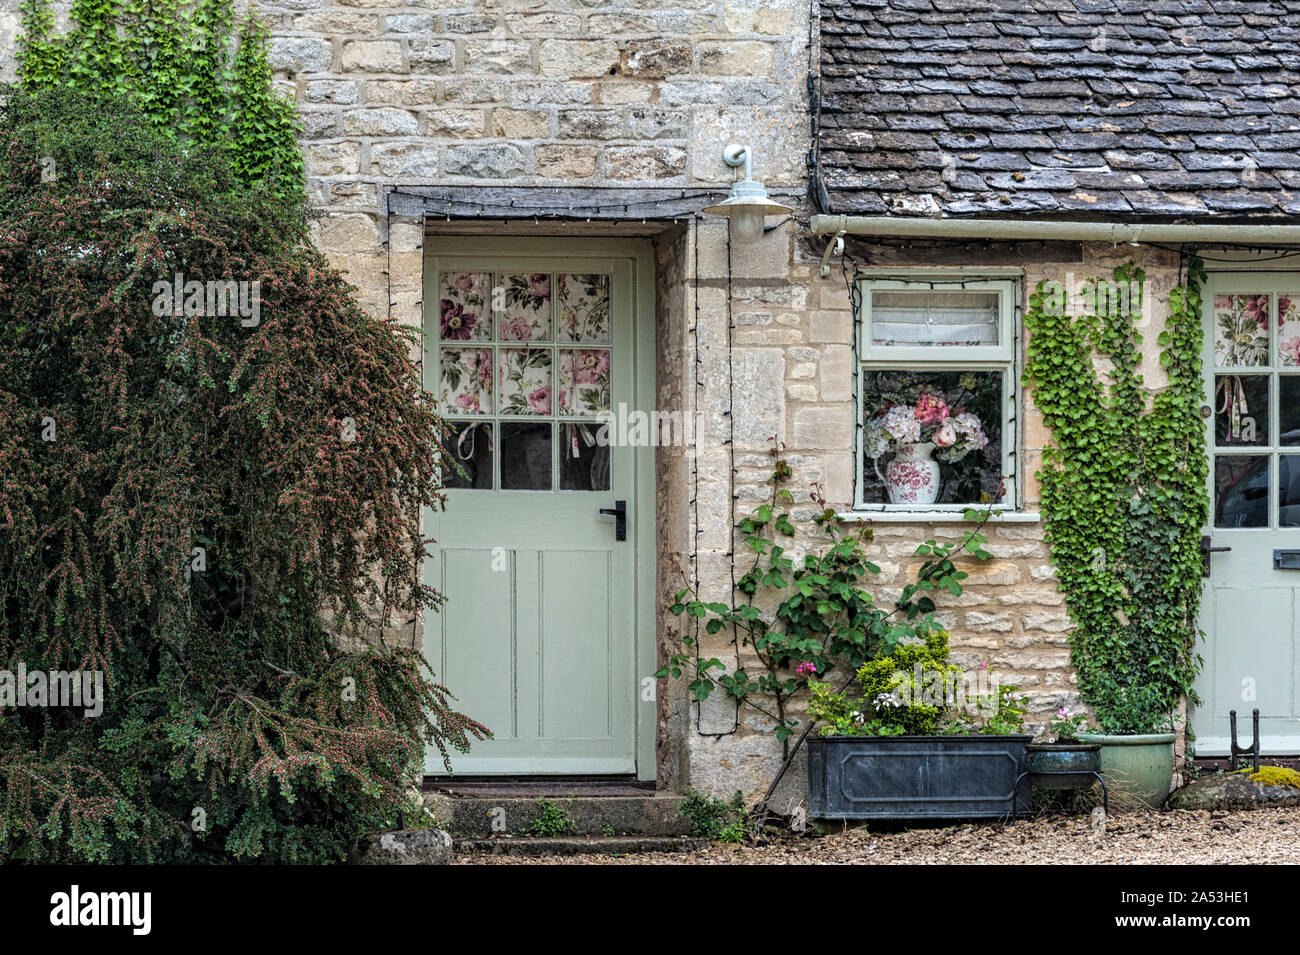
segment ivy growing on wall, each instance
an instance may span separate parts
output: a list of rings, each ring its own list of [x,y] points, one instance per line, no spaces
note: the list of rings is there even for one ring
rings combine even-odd
[[[66,87],[91,95],[131,101],[157,130],[178,141],[219,145],[228,150],[232,170],[247,184],[263,184],[279,198],[297,198],[302,195],[304,169],[294,105],[272,89],[265,27],[251,15],[236,24],[231,0],[74,0],[70,10],[73,27],[65,34],[58,35],[49,0],[24,0],[20,5],[24,34],[19,43],[19,81],[25,88]]]
[[[1071,315],[1063,288],[1041,281],[1030,298],[1025,321],[1029,336],[1024,380],[1056,444],[1043,452],[1041,504],[1058,581],[1074,624],[1069,643],[1083,698],[1094,707],[1103,732],[1120,734],[1167,730],[1181,699],[1196,701],[1193,685],[1200,666],[1197,619],[1202,583],[1200,537],[1208,509],[1201,367],[1201,262],[1192,258],[1186,283],[1170,290],[1170,315],[1157,341],[1168,385],[1150,394],[1140,373],[1142,338],[1133,321],[1142,314],[1143,271],[1131,263],[1114,270],[1113,279],[1085,282],[1079,315]]]

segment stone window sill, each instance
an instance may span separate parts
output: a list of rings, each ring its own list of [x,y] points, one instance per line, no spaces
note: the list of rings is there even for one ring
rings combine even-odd
[[[864,510],[841,511],[838,515],[844,522],[857,523],[867,522],[876,523],[905,523],[928,524],[951,523],[969,523],[968,519],[959,511],[925,510]],[[1006,511],[994,511],[989,524],[1022,524],[1039,523],[1041,519],[1038,512],[1004,510]]]

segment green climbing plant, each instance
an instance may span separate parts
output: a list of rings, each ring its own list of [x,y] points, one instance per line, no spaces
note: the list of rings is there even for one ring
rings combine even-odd
[[[1024,381],[1055,443],[1045,451],[1040,473],[1041,505],[1058,581],[1074,624],[1069,643],[1083,698],[1094,707],[1102,730],[1116,735],[1167,729],[1181,700],[1197,701],[1193,685],[1202,661],[1196,650],[1203,563],[1198,543],[1208,509],[1201,368],[1201,261],[1191,258],[1186,283],[1170,290],[1170,314],[1157,340],[1167,385],[1150,394],[1140,373],[1142,337],[1132,319],[1141,312],[1145,273],[1131,262],[1114,270],[1113,277],[1084,283],[1081,314],[1071,316],[1064,290],[1055,282],[1041,281],[1030,298],[1024,324],[1029,333]]]
[[[298,141],[299,128],[293,103],[273,90],[265,27],[251,14],[236,24],[231,0],[74,0],[70,10],[71,28],[58,35],[49,0],[22,0],[20,8],[23,33],[18,46],[19,83],[28,90],[61,86],[96,97],[128,101],[138,108],[152,126],[174,141],[219,146],[228,151],[232,171],[247,185],[261,184],[279,198],[298,199],[303,196],[304,165]]]

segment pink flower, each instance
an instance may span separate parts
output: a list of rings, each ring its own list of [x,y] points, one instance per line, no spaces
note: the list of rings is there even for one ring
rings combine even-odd
[[[801,675],[814,675],[818,672],[815,666],[812,662],[805,661],[800,663],[796,666],[796,672]]]
[[[987,663],[986,661],[982,661],[979,668],[981,670],[987,670]]]
[[[945,421],[935,432],[933,436],[933,440],[936,445],[940,447],[950,447],[956,442],[957,438],[955,429],[950,419]]]
[[[549,385],[545,385],[535,389],[527,395],[529,406],[531,411],[536,414],[549,414],[551,409],[551,389]]]
[[[1268,325],[1268,295],[1247,296],[1242,312],[1243,318],[1253,319],[1260,331],[1267,331]]]
[[[1280,339],[1279,346],[1280,352],[1284,359],[1286,364],[1293,365],[1300,365],[1300,336]]]
[[[474,286],[474,277],[472,273],[460,273],[453,282],[454,287],[463,292],[468,292],[472,290]]]
[[[915,406],[915,413],[917,420],[923,424],[938,424],[949,416],[949,409],[945,402],[939,396],[923,392],[919,397]]]
[[[476,412],[480,411],[480,401],[477,391],[472,394],[468,393],[460,393],[455,396],[454,401],[455,405],[462,411],[472,411]]]
[[[609,352],[604,350],[579,350],[574,359],[573,370],[574,382],[581,384],[592,384],[608,377],[610,364]]]
[[[542,298],[549,298],[551,287],[550,275],[546,273],[534,273],[529,276],[528,283],[529,291],[531,295]]]
[[[515,316],[501,325],[501,336],[503,340],[518,341],[530,341],[532,334],[532,326],[524,316]]]
[[[466,340],[471,339],[474,327],[477,323],[478,317],[475,313],[467,313],[463,311],[462,306],[447,299],[441,299],[440,304],[440,319],[441,335],[444,340]]]
[[[1066,707],[1062,707],[1058,709],[1057,714],[1058,719],[1065,719],[1069,718],[1070,714],[1070,710]]]

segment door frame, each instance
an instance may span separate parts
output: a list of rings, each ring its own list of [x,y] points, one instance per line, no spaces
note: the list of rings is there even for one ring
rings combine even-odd
[[[634,286],[632,293],[632,408],[653,408],[656,403],[656,318],[654,252],[651,240],[640,238],[558,235],[541,237],[464,235],[435,232],[425,234],[422,260],[421,387],[429,393],[436,367],[435,345],[428,334],[430,310],[437,307],[437,278],[428,266],[430,258],[540,255],[600,258],[622,258],[630,260]],[[628,692],[634,693],[634,753],[637,781],[654,782],[657,778],[656,740],[657,704],[654,698],[646,702],[640,690],[645,679],[653,674],[657,666],[656,613],[656,579],[657,536],[655,446],[633,448],[634,509],[629,521],[635,542],[633,556],[634,660],[638,678]]]
[[[1246,281],[1245,274],[1256,273],[1271,284],[1281,275],[1295,275],[1297,270],[1286,261],[1259,261],[1259,254],[1237,249],[1203,249],[1215,257],[1215,262],[1206,264],[1206,279],[1202,286],[1202,376],[1203,400],[1214,408],[1214,294],[1240,294],[1234,286]],[[1212,693],[1219,637],[1214,627],[1213,559],[1211,554],[1211,575],[1205,578],[1197,624],[1204,637],[1204,664],[1198,676],[1198,683],[1203,679],[1211,681],[1205,692]],[[1201,532],[1215,538],[1215,475],[1214,471],[1215,417],[1212,413],[1205,423],[1207,467],[1206,491],[1209,503],[1206,525]],[[1225,716],[1222,732],[1196,736],[1191,746],[1197,758],[1212,758],[1228,756],[1231,740]],[[1267,756],[1293,756],[1296,744],[1288,742],[1293,737],[1271,736],[1262,730],[1260,742],[1261,754]],[[1237,741],[1239,745],[1250,745],[1252,704],[1244,701],[1237,709]],[[1270,483],[1269,516],[1274,513],[1276,488]],[[1195,722],[1194,712],[1189,712],[1189,725]],[[1208,700],[1201,705],[1212,709],[1213,703]],[[1216,285],[1216,272],[1224,278]],[[1277,423],[1270,420],[1270,429],[1276,429]],[[1300,264],[1300,252],[1293,261]]]

